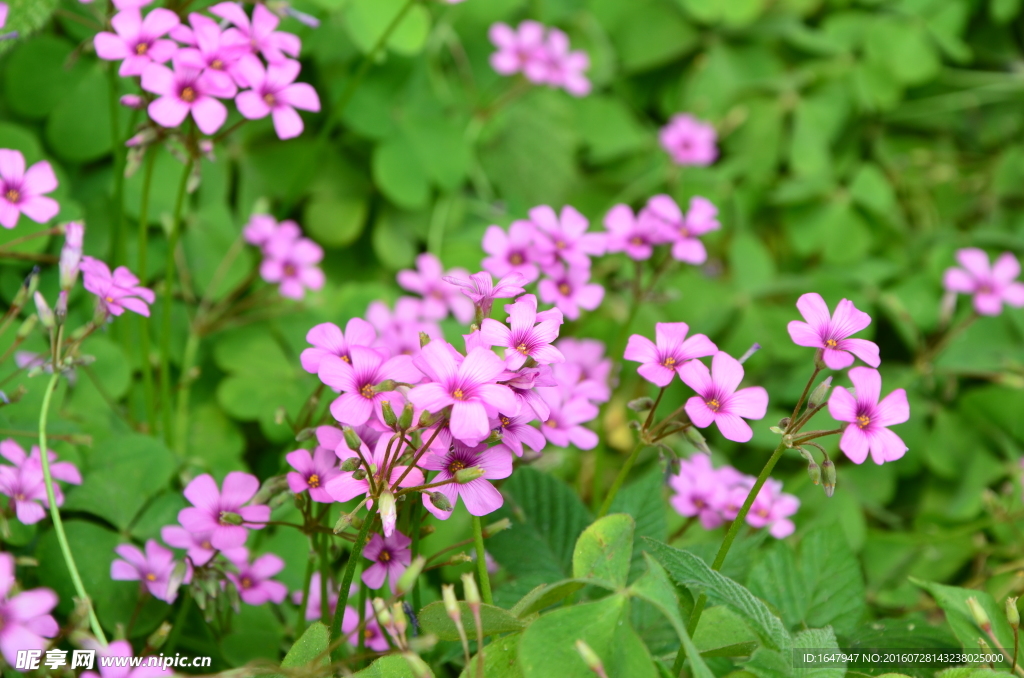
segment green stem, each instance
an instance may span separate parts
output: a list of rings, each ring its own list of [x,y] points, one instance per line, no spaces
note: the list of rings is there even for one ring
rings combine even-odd
[[[305,628],[305,620],[310,594],[312,578],[316,562],[316,558],[311,555],[307,560],[307,564],[304,576],[303,595],[296,622],[296,630],[295,637],[300,638]],[[311,539],[315,543],[315,536]]]
[[[420,548],[421,517],[423,506],[422,502],[414,502],[412,508],[410,521],[412,533],[411,557],[414,561],[419,554]],[[412,595],[413,610],[417,612],[421,609],[421,601],[419,579],[418,577],[413,586]]]
[[[615,497],[622,486],[631,469],[640,453],[647,445],[644,441],[638,441],[632,451],[626,462],[620,471],[615,480],[598,513],[597,518],[600,518],[606,515],[610,509]]]
[[[77,595],[87,608],[89,623],[95,637],[106,647],[107,641],[104,633],[75,563],[65,532],[57,504],[48,456],[46,425],[52,396],[60,375],[58,371],[51,376],[45,391],[39,418],[40,456],[50,514],[61,551],[72,580]]]
[[[484,543],[482,521],[479,516],[473,516],[472,521],[475,547],[477,559],[477,565],[481,588],[481,592],[484,603],[489,605],[493,605],[493,599],[489,575],[486,564],[486,557]]]
[[[184,457],[187,452],[187,444],[189,424],[188,409],[189,409],[190,389],[192,379],[190,375],[199,345],[199,336],[194,330],[190,330],[185,348],[178,385],[177,401],[175,410],[176,414],[175,435],[176,451],[179,457]]]
[[[328,601],[328,589],[330,573],[330,564],[328,560],[329,546],[329,536],[325,534],[321,534],[319,549],[320,571],[321,620],[321,622],[327,625],[330,613]]]
[[[139,316],[141,364],[142,371],[146,416],[150,433],[156,430],[157,423],[156,400],[150,351],[151,352],[149,318]],[[140,203],[139,221],[137,274],[142,284],[147,284],[148,225],[149,200],[154,166],[155,152],[150,151],[147,157],[143,178],[142,195]]]
[[[182,602],[177,614],[169,637],[163,649],[166,652],[173,652],[179,639],[188,615],[192,601],[192,597],[185,587]]]
[[[332,662],[343,660],[345,639],[342,635],[342,622],[349,595],[349,589],[353,580],[356,566],[361,558],[364,547],[367,541],[371,525],[374,521],[375,515],[368,512],[352,549],[350,557],[345,570],[339,591],[338,601],[332,621],[330,638],[334,646],[331,652]]]
[[[170,373],[170,338],[172,327],[172,315],[175,261],[175,252],[180,236],[181,215],[185,200],[187,183],[194,161],[191,157],[186,164],[179,184],[168,244],[165,270],[163,315],[162,319],[160,360],[161,378],[161,398],[163,406],[163,417],[164,437],[168,447],[174,448],[173,413],[171,406],[172,392]]]
[[[816,363],[815,368],[798,401],[790,418],[790,424],[787,428],[787,432],[794,429],[792,428],[796,423],[800,410],[806,399],[812,387],[817,376],[820,373],[821,369]]]

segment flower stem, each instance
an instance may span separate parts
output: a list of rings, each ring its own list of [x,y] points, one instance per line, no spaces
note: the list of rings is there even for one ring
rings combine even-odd
[[[332,621],[330,638],[334,646],[331,652],[332,661],[336,662],[343,659],[345,639],[342,634],[342,622],[344,615],[344,610],[347,605],[349,596],[349,589],[354,576],[356,566],[361,558],[364,547],[367,541],[370,529],[375,517],[374,513],[367,513],[362,526],[352,549],[351,554],[344,573],[338,594],[338,601]],[[323,605],[327,606],[327,601],[323,601]]]
[[[65,532],[56,501],[48,456],[46,425],[51,399],[61,373],[55,371],[49,381],[45,390],[39,418],[40,457],[49,509],[54,528],[63,557],[71,577],[77,595],[87,608],[89,623],[95,637],[106,647],[107,643],[105,635],[93,608],[92,602],[87,593],[76,565]]]
[[[611,507],[615,497],[625,481],[640,452],[648,445],[642,440],[637,442],[624,465],[617,476],[598,513],[597,518],[601,518],[607,514]]]
[[[493,605],[493,599],[489,575],[486,564],[486,558],[483,534],[482,521],[479,516],[473,516],[472,520],[475,548],[476,552],[478,573],[481,585],[481,592],[484,603],[489,605]]]
[[[329,536],[322,533],[319,548],[320,572],[321,619],[321,623],[327,624],[330,614],[329,603],[328,582],[330,573],[329,552]]]
[[[296,623],[296,630],[295,637],[299,638],[305,630],[305,619],[309,601],[312,578],[316,563],[316,559],[311,553],[308,558],[304,578],[302,600],[298,612]],[[310,541],[315,544],[316,537],[312,536]]]
[[[113,260],[115,266],[123,264],[126,258],[125,227],[123,196],[124,196],[124,181],[126,158],[126,149],[121,138],[120,109],[118,93],[119,85],[119,78],[112,62],[108,71],[109,101],[111,125],[111,141],[112,145],[114,181],[112,201],[114,210]]]
[[[175,251],[180,237],[182,209],[184,205],[187,183],[194,161],[191,157],[186,164],[179,184],[169,237],[165,270],[163,315],[162,319],[160,360],[161,378],[161,397],[163,408],[163,424],[165,441],[168,447],[174,448],[173,413],[171,405],[172,393],[170,370],[170,337],[172,329],[172,315],[175,262]]]
[[[806,385],[790,418],[790,425],[787,430],[787,432],[793,429],[794,424],[798,421],[798,417],[800,410],[806,399],[811,389],[818,374],[820,373],[821,369],[818,365],[816,365],[814,371]]]
[[[175,410],[176,417],[175,428],[175,450],[180,458],[187,454],[187,444],[189,424],[189,418],[188,414],[190,394],[190,389],[192,378],[189,374],[192,370],[199,344],[199,336],[194,330],[190,330],[185,348],[178,385],[177,400]]]
[[[137,273],[142,285],[146,285],[148,244],[148,214],[150,192],[156,153],[151,150],[147,158],[143,177],[142,196],[140,203],[139,220]],[[150,358],[150,336],[149,319],[139,315],[141,366],[142,372],[146,415],[150,433],[155,431],[157,423],[156,402],[152,365]]]

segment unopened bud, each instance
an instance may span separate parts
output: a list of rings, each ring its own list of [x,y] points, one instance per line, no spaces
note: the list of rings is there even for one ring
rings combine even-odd
[[[829,376],[813,391],[809,399],[809,407],[817,409],[821,407],[826,402],[832,382],[832,377]]]
[[[375,393],[381,393],[385,392],[394,391],[397,386],[397,381],[390,379],[381,382],[375,385],[373,389]]]
[[[236,526],[240,525],[244,522],[242,516],[238,513],[227,511],[221,511],[219,515],[219,519],[222,524],[232,525]]]
[[[341,465],[341,471],[346,472],[353,472],[359,469],[361,461],[358,457],[351,457],[344,460]]]
[[[400,596],[404,595],[412,590],[417,579],[425,566],[426,560],[423,556],[417,556],[401,575],[398,580],[396,587],[396,595]]]
[[[381,401],[382,415],[384,422],[389,428],[393,429],[397,428],[398,420],[396,415],[389,401],[385,400]],[[393,390],[392,388],[387,390]]]
[[[739,363],[742,364],[746,362],[756,352],[761,349],[761,345],[758,343],[754,343],[738,360]]]
[[[476,606],[478,607],[482,602],[477,584],[472,573],[464,573],[462,577],[465,599],[472,610]]]
[[[488,525],[483,528],[483,537],[488,538],[505,530],[511,528],[511,522],[509,518],[505,518]]]
[[[493,429],[488,437],[484,442],[486,443],[488,447],[492,447],[496,445],[501,443],[503,439],[502,429],[500,427],[496,429]]]
[[[395,498],[392,492],[388,489],[384,489],[379,496],[377,506],[381,518],[384,535],[388,539],[394,533],[397,516],[397,508]]]
[[[784,431],[788,428],[791,422],[791,417],[784,417],[778,422],[778,427]]]
[[[395,631],[400,635],[404,634],[408,626],[408,619],[405,613],[402,603],[396,602],[391,607],[392,624]]]
[[[1015,631],[1019,628],[1020,622],[1020,617],[1017,605],[1018,597],[1008,597],[1005,602],[1007,620],[1010,625]]]
[[[431,426],[440,419],[440,413],[433,413],[425,411],[421,413],[418,422],[418,428],[427,428]]]
[[[166,641],[172,628],[171,623],[164,621],[147,639],[146,646],[154,650],[159,649]]]
[[[476,466],[458,470],[455,475],[455,481],[459,484],[466,484],[484,476],[485,470],[481,467]]]
[[[316,429],[313,427],[308,427],[299,431],[295,438],[296,442],[304,442],[313,438],[316,434]]]
[[[431,342],[430,336],[426,333],[421,331],[419,334],[419,340],[421,349]]]
[[[642,397],[631,400],[627,403],[627,407],[632,410],[638,412],[646,412],[653,408],[654,402],[652,398],[648,397]]]
[[[35,292],[38,287],[40,267],[35,265],[30,273],[24,280],[21,286],[16,293],[12,302],[12,308],[21,308],[26,304],[28,300]]]
[[[365,469],[360,468],[353,472],[352,479],[357,480],[365,480],[367,476],[367,473]]]
[[[401,414],[398,420],[398,428],[403,431],[407,431],[411,427],[414,411],[413,403],[407,402],[404,406]]]
[[[332,531],[336,534],[339,534],[346,530],[353,522],[353,513],[344,513],[338,518]]]
[[[166,589],[166,599],[172,601],[174,600],[181,585],[188,574],[189,570],[188,564],[184,561],[178,561],[172,571],[168,579],[168,583]]]
[[[275,412],[275,416],[274,420],[276,425],[280,425],[284,424],[287,420],[287,410],[283,407],[278,407]]]
[[[23,321],[17,332],[17,340],[23,340],[27,338],[35,328],[38,322],[38,317],[36,314],[32,314]]]
[[[252,504],[266,504],[270,499],[279,494],[289,490],[287,476],[283,475],[269,477],[263,482],[259,490],[252,499]]]
[[[812,460],[808,465],[807,470],[810,478],[814,485],[820,485],[822,478],[822,472],[820,467]],[[833,471],[834,473],[834,466]]]
[[[458,624],[461,620],[461,611],[455,593],[455,586],[452,584],[442,584],[442,597],[447,615]]]
[[[33,296],[36,307],[39,320],[46,329],[53,329],[56,325],[56,319],[44,296],[37,290]]]
[[[595,651],[583,640],[580,639],[575,642],[575,647],[580,656],[588,668],[599,676],[607,676],[602,661]]]
[[[434,491],[429,493],[430,500],[434,507],[442,511],[448,512],[452,510],[452,506],[447,496],[440,492]]]
[[[974,596],[967,598],[966,603],[971,614],[976,624],[986,633],[991,631],[991,621],[987,613],[978,601]]]
[[[357,451],[361,449],[361,440],[351,427],[342,427],[343,434],[346,444],[350,450]]]
[[[694,426],[687,426],[683,433],[687,440],[698,450],[710,456],[711,452],[707,444],[705,439],[698,429]]]
[[[833,496],[837,477],[835,466],[831,459],[826,459],[821,466],[822,483],[827,497]]]

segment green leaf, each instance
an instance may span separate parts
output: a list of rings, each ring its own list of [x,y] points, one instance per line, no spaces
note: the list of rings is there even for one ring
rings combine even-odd
[[[974,620],[966,604],[967,599],[973,597],[986,612],[992,624],[992,631],[996,644],[986,638],[992,648],[1006,650],[1006,656],[1012,654],[1014,632],[1006,620],[1003,606],[998,604],[988,592],[944,585],[911,577],[910,581],[930,594],[945,613],[947,621],[964,648],[970,650],[977,648],[977,639],[985,636]],[[1006,661],[1000,665],[1009,665]]]
[[[405,658],[398,654],[390,654],[376,660],[367,668],[353,675],[353,678],[418,678]]]
[[[793,646],[794,652],[799,649],[839,650],[839,645],[832,627],[821,628],[807,629],[796,633],[793,638]],[[843,678],[846,674],[846,663],[842,662],[825,666],[804,668],[793,673],[806,678]]]
[[[902,85],[919,85],[929,80],[937,74],[941,65],[937,54],[924,27],[914,22],[902,21],[886,16],[878,16],[867,35],[865,48],[869,57],[884,65]]]
[[[346,26],[353,41],[365,53],[370,52],[389,28],[400,12],[405,10],[406,14],[392,31],[387,40],[387,47],[395,52],[406,55],[413,55],[422,50],[430,30],[430,15],[427,9],[417,4],[406,10],[407,0],[352,0],[345,15]]]
[[[896,203],[895,193],[886,176],[875,164],[865,163],[860,168],[849,185],[849,190],[855,202],[879,214],[888,214],[894,207]]]
[[[1004,24],[1008,22],[1020,12],[1021,6],[1021,0],[990,0],[989,7],[989,14],[993,21],[998,24]]]
[[[804,589],[807,593],[808,608],[804,620],[810,627],[822,627],[829,625],[841,634],[848,633],[859,623],[866,610],[864,581],[857,558],[850,548],[847,540],[836,525],[821,525],[805,535],[800,545],[800,566]]]
[[[740,289],[748,293],[755,293],[767,286],[773,281],[776,273],[775,265],[770,251],[756,236],[746,233],[739,233],[734,237],[730,248],[729,257],[730,265],[735,282]]]
[[[258,606],[242,605],[240,613],[233,615],[231,631],[222,638],[221,645],[225,657],[232,665],[239,666],[254,660],[266,660],[277,661],[284,632],[280,622],[269,606]]]
[[[402,118],[399,124],[400,129],[408,141],[408,146],[412,152],[411,157],[406,158],[406,162],[417,162],[433,183],[443,190],[448,191],[455,190],[464,181],[470,161],[469,149],[464,140],[466,120],[438,115],[410,115]]]
[[[642,476],[624,485],[616,496],[610,508],[610,513],[624,513],[633,517],[636,522],[633,540],[633,551],[629,579],[631,580],[647,571],[643,556],[643,546],[638,537],[648,537],[662,541],[667,538],[668,532],[664,494],[664,475],[659,465],[653,465],[651,469]]]
[[[303,223],[307,232],[320,243],[327,247],[342,247],[355,241],[363,232],[369,209],[367,201],[361,198],[349,196],[319,196],[314,198],[305,205]]]
[[[627,13],[612,34],[623,68],[628,72],[642,71],[668,63],[682,56],[697,46],[699,37],[697,30],[683,19],[678,11],[659,3],[650,3],[638,11]]]
[[[245,279],[253,267],[256,255],[255,249],[246,245],[233,221],[228,205],[220,203],[203,207],[194,214],[194,221],[185,232],[182,240],[193,282],[199,295],[208,297],[212,302],[221,299]]]
[[[590,579],[607,584],[612,589],[622,588],[627,582],[633,550],[633,537],[635,526],[633,518],[625,514],[615,514],[603,517],[591,525],[582,533],[577,541],[573,557],[573,576],[578,579]]]
[[[384,194],[399,206],[411,209],[419,208],[426,204],[430,194],[429,179],[425,170],[414,159],[413,150],[403,138],[397,137],[377,145],[372,155],[372,170],[374,181]]]
[[[111,132],[109,90],[109,81],[98,65],[90,69],[75,86],[68,91],[49,115],[45,129],[47,142],[57,156],[69,161],[82,163],[99,159],[111,151]]]
[[[300,638],[292,645],[281,664],[282,668],[305,667],[318,660],[319,665],[325,666],[329,665],[329,658],[328,651],[330,643],[330,632],[327,626],[320,622],[314,622],[305,630]]]
[[[694,644],[704,657],[749,655],[757,645],[757,639],[742,618],[725,606],[720,605],[706,608],[701,617],[700,623],[693,637]]]
[[[20,43],[8,57],[3,81],[4,93],[11,110],[22,117],[34,119],[45,117],[64,99],[84,74],[84,62],[70,59],[75,46],[67,40],[50,35],[41,35]]]
[[[522,619],[542,610],[564,599],[584,587],[586,584],[573,579],[569,579],[551,584],[541,584],[534,588],[515,604],[509,611],[514,615]]]
[[[58,0],[7,0],[5,4],[9,5],[9,11],[6,24],[3,28],[4,32],[16,31],[20,37],[26,37],[38,29],[44,26],[58,6]],[[4,53],[16,41],[11,39],[0,41],[0,54]]]
[[[751,593],[771,603],[779,612],[789,629],[797,626],[804,618],[808,604],[806,588],[796,564],[795,555],[789,545],[783,542],[777,542],[764,552],[751,570],[748,583]]]
[[[582,139],[588,148],[591,160],[598,163],[607,162],[649,146],[654,141],[635,116],[621,100],[608,96],[589,96],[577,102],[578,129]]]
[[[515,633],[495,639],[484,647],[484,662],[482,675],[488,678],[522,678],[523,674],[519,666],[518,657],[518,651],[521,633]],[[476,654],[460,675],[460,678],[477,678],[478,665],[480,661],[480,654]]]
[[[456,626],[447,614],[443,601],[437,601],[428,605],[420,611],[418,619],[424,630],[435,635],[441,640],[458,641],[460,637]],[[515,632],[525,628],[525,623],[508,611],[492,605],[482,604],[480,612],[482,629],[484,637],[498,634]],[[467,637],[472,640],[476,639],[475,619],[467,603],[460,601],[462,621]]]

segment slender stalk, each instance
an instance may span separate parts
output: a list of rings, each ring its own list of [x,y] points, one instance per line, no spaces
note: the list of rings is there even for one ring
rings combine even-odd
[[[610,509],[615,497],[622,486],[631,469],[642,450],[648,445],[643,440],[637,442],[626,462],[620,471],[615,480],[598,513],[597,518],[600,518],[606,515]]]
[[[59,226],[27,234],[18,238],[13,239],[0,248],[0,255],[8,255],[7,250],[11,249],[23,243],[39,237],[48,237],[61,234],[63,229]]]
[[[818,374],[820,373],[821,369],[816,363],[815,368],[800,397],[794,409],[790,419],[790,425],[787,430],[788,433],[797,421],[798,414],[810,391]]]
[[[413,560],[419,555],[421,524],[421,517],[423,509],[422,502],[414,502],[412,508],[410,521],[412,533],[411,556]],[[418,612],[420,610],[421,602],[419,578],[413,583],[412,598],[413,609]]]
[[[310,595],[312,576],[316,563],[316,558],[311,555],[307,560],[307,564],[304,576],[303,591],[302,600],[298,612],[296,623],[296,638],[301,637],[305,627],[305,619]],[[311,539],[315,544],[315,536]]]
[[[119,77],[112,62],[108,70],[109,100],[111,127],[111,137],[113,160],[114,183],[112,196],[114,212],[113,259],[115,266],[124,264],[126,256],[124,206],[123,202],[126,158],[126,151],[121,136],[120,109],[118,93],[119,85]]]
[[[489,605],[493,605],[493,599],[489,577],[486,564],[486,557],[484,543],[482,521],[479,516],[473,516],[472,520],[475,548],[476,552],[478,573],[481,585],[481,592],[484,603]],[[478,635],[478,641],[482,643],[482,638]]]
[[[330,612],[328,601],[328,581],[330,573],[330,564],[328,558],[329,548],[328,535],[324,534],[321,538],[319,546],[320,573],[321,617],[321,623],[328,624]]]
[[[172,315],[175,262],[174,254],[180,237],[180,224],[185,198],[187,183],[194,161],[191,157],[186,164],[179,184],[167,250],[164,290],[164,298],[161,337],[160,365],[161,373],[161,398],[163,406],[163,424],[165,441],[169,447],[174,448],[173,414],[171,406],[172,392],[170,373],[170,338],[172,327]]]
[[[60,375],[58,371],[51,376],[45,390],[39,418],[40,456],[50,514],[61,551],[79,599],[84,603],[87,609],[90,626],[95,637],[106,647],[107,641],[104,633],[75,563],[66,535],[57,504],[48,456],[46,425],[50,403]]]
[[[144,172],[138,226],[138,250],[137,273],[142,284],[146,284],[147,274],[148,234],[149,227],[148,218],[150,192],[156,153],[151,150],[147,157]],[[140,349],[146,417],[150,433],[156,430],[157,422],[156,401],[152,365],[150,358],[150,337],[149,318],[138,316],[140,335],[139,349]]]
[[[163,650],[168,653],[174,651],[188,616],[192,602],[192,597],[186,587],[184,590],[184,596],[169,637]]]
[[[177,400],[175,411],[176,416],[175,429],[175,450],[179,457],[184,457],[187,451],[187,443],[189,427],[189,418],[188,414],[190,394],[190,388],[192,380],[191,373],[199,345],[199,336],[194,330],[190,330],[185,348],[178,385]]]
[[[343,659],[344,638],[342,636],[342,622],[349,595],[349,589],[353,579],[356,566],[361,558],[363,550],[367,541],[371,525],[376,517],[371,513],[367,513],[362,526],[352,549],[350,557],[345,569],[339,591],[338,601],[332,621],[330,638],[333,646],[331,654],[332,661],[336,662]]]

